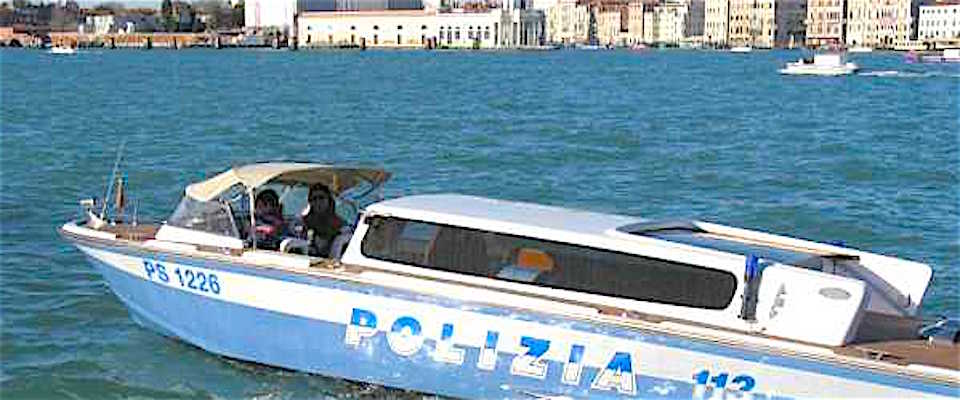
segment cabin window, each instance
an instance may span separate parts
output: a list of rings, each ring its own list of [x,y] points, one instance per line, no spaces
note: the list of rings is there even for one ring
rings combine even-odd
[[[736,277],[729,272],[663,260],[537,239],[388,217],[370,217],[369,227],[360,249],[365,256],[381,260],[502,280],[535,284],[541,286],[564,289],[635,300],[709,309],[725,309],[732,299],[737,285]]]

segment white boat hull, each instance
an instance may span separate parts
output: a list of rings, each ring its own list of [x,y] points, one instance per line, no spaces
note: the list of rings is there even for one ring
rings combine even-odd
[[[58,55],[75,55],[77,54],[77,50],[72,48],[58,47],[54,47],[49,50],[49,54]]]
[[[853,74],[859,69],[855,64],[850,63],[840,66],[833,66],[801,65],[794,63],[790,63],[784,68],[779,70],[780,73],[784,75],[802,75],[825,76],[837,76]]]
[[[823,358],[776,353],[678,334],[665,324],[652,324],[653,330],[604,321],[598,316],[575,316],[570,310],[547,312],[497,305],[495,295],[485,302],[463,299],[460,291],[442,297],[417,290],[427,283],[405,287],[397,277],[311,268],[301,272],[261,268],[224,256],[217,260],[186,257],[160,250],[149,250],[113,245],[98,239],[88,240],[65,234],[97,267],[140,324],[219,355],[275,366],[420,391],[470,398],[751,398],[857,397],[886,398],[952,397],[958,387],[860,366],[824,362]],[[203,276],[207,284],[193,282]]]

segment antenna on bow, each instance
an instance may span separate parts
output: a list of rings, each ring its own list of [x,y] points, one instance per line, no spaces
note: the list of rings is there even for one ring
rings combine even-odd
[[[123,183],[117,181],[126,139],[123,139],[118,148],[114,166],[110,177],[107,183],[104,196],[103,197],[102,206],[99,217],[101,220],[105,220],[108,202],[115,186],[118,186],[116,197],[116,206],[122,209],[124,201],[123,188]],[[118,178],[122,180],[124,178],[120,177]]]

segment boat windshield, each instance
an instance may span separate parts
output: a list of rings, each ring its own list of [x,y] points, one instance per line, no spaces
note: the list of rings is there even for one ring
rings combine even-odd
[[[205,201],[197,200],[185,195],[167,222],[169,225],[231,237],[239,237],[239,233],[231,210],[228,204],[219,200]]]

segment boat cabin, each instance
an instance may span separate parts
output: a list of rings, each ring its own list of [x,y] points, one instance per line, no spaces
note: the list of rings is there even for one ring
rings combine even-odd
[[[342,262],[558,298],[577,304],[585,304],[691,322],[743,332],[758,333],[819,345],[838,346],[853,342],[865,333],[861,326],[891,325],[886,321],[915,316],[932,271],[926,265],[839,247],[696,221],[655,222],[628,216],[609,215],[459,195],[418,195],[378,202],[367,208]],[[914,326],[900,331],[901,335],[915,335]],[[810,321],[831,321],[812,325]]]

